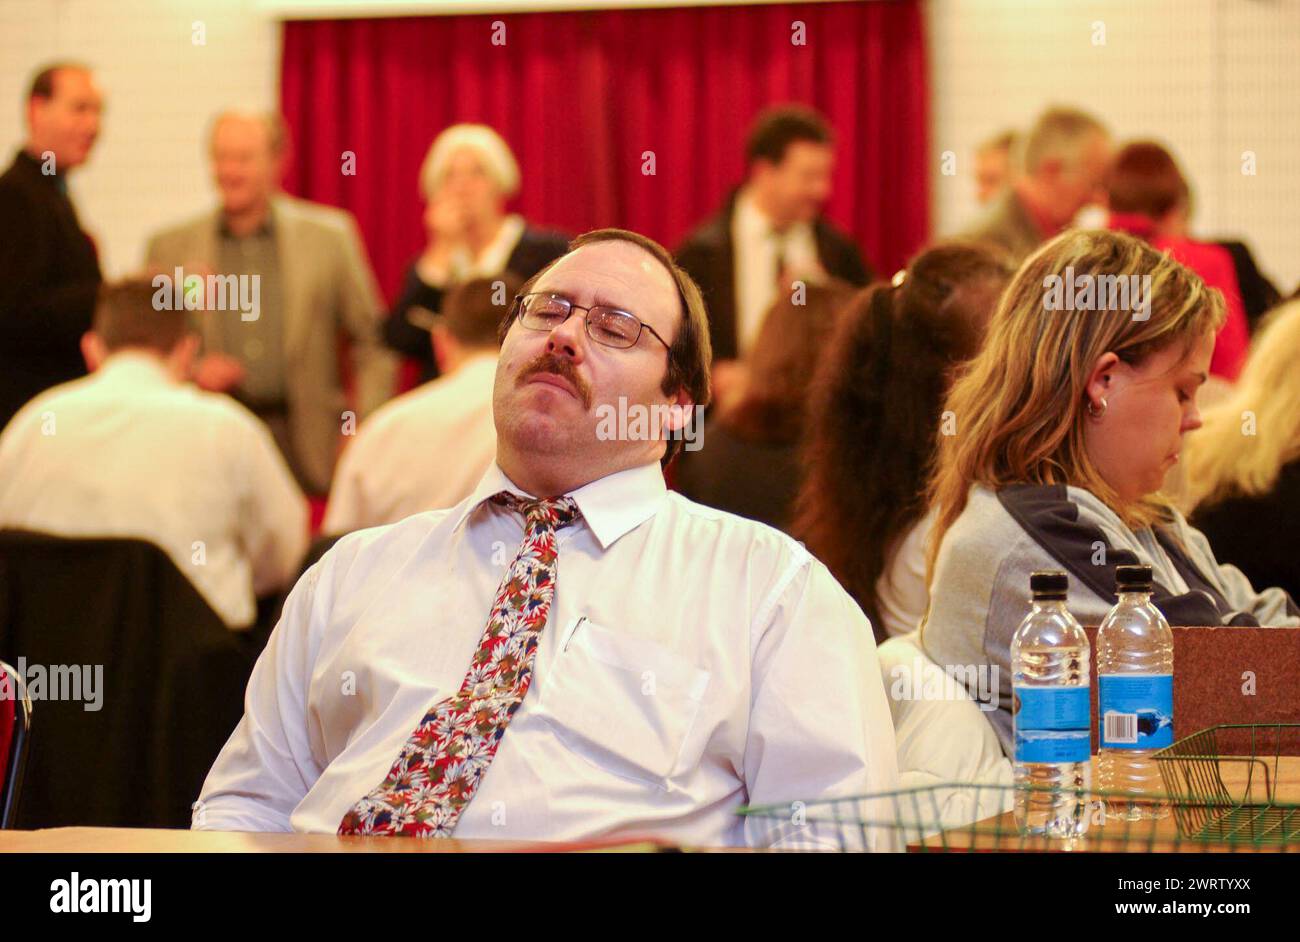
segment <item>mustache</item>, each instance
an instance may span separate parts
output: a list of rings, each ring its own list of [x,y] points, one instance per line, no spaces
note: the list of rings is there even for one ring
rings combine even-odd
[[[521,386],[533,376],[542,373],[550,373],[565,379],[574,387],[585,410],[590,410],[592,401],[591,390],[587,383],[582,379],[569,359],[550,352],[544,352],[532,360],[520,373],[515,386]]]

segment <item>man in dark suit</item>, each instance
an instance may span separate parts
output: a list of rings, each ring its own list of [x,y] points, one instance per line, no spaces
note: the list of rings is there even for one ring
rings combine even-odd
[[[102,96],[86,66],[59,64],[40,69],[29,88],[26,111],[28,139],[0,180],[0,428],[28,400],[45,389],[86,373],[79,342],[89,328],[101,276],[94,244],[82,230],[67,192],[67,173],[85,162],[99,132]]]
[[[769,308],[794,280],[823,281],[828,276],[861,286],[873,278],[856,245],[820,215],[830,195],[834,155],[832,132],[822,116],[806,106],[781,106],[759,115],[746,142],[747,178],[728,198],[722,210],[690,234],[676,252],[680,264],[699,283],[708,308],[715,364],[714,380],[722,388],[734,368],[728,362],[744,356],[754,341]]]

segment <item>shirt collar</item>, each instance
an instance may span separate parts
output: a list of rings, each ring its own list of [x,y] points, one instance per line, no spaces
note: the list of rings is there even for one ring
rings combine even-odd
[[[777,231],[769,218],[759,207],[747,189],[742,189],[738,194],[735,205],[734,225],[736,233],[749,238],[770,240],[774,243],[790,244],[795,240],[812,234],[812,225],[805,222],[794,223],[782,232]]]
[[[489,372],[495,373],[499,359],[499,353],[494,350],[485,350],[472,353],[463,361],[456,373],[464,372],[468,373]]]
[[[660,464],[655,462],[613,473],[589,483],[568,493],[576,502],[585,522],[604,550],[612,544],[655,514],[665,498],[667,490]],[[529,498],[534,497],[513,483],[494,461],[464,504],[455,525],[457,528],[490,497],[503,490]]]
[[[504,271],[508,266],[509,259],[525,230],[525,221],[520,214],[511,214],[504,219],[494,239],[485,247],[471,267],[470,275],[477,277],[487,277]]]
[[[486,384],[490,387],[497,368],[498,356],[497,352],[484,352],[471,354],[459,367],[450,373],[441,375],[422,388],[437,388],[444,389],[463,386],[473,388],[479,388]]]
[[[217,227],[218,235],[222,238],[235,240],[245,238],[274,235],[276,230],[275,220],[276,208],[274,198],[272,200],[267,213],[257,229],[243,236],[237,236],[230,230],[224,214],[219,208],[217,215]]]
[[[748,191],[743,188],[738,195],[735,206],[735,224],[738,232],[752,238],[760,238],[769,236],[774,231],[770,221],[758,206]]]
[[[96,372],[101,381],[125,382],[135,385],[176,385],[160,357],[147,351],[127,348],[115,352],[105,359]]]
[[[55,173],[48,174],[43,171],[44,163],[42,158],[31,153],[25,147],[19,149],[15,162],[26,168],[28,175],[43,182],[47,185],[52,186],[65,196],[68,195],[66,175],[56,164],[53,168]]]

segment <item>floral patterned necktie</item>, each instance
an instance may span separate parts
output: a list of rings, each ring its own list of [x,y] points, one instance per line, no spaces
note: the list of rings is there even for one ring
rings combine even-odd
[[[489,499],[524,515],[524,538],[500,585],[481,639],[458,693],[433,705],[409,738],[384,781],[353,806],[344,817],[337,833],[431,837],[449,837],[477,790],[496,753],[507,726],[528,691],[541,632],[546,624],[555,590],[558,530],[578,519],[579,511],[571,497],[531,500],[503,491]]]

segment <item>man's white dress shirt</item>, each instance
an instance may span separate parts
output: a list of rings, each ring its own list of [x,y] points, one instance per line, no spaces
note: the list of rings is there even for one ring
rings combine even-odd
[[[814,233],[810,223],[797,223],[780,232],[776,231],[768,217],[760,210],[746,191],[742,190],[736,200],[732,221],[732,234],[735,281],[735,303],[738,352],[743,356],[749,352],[757,338],[768,312],[781,295],[778,279],[782,273],[777,267],[783,262],[785,269],[794,272],[811,272],[820,270]]]
[[[323,532],[335,534],[394,522],[421,511],[449,507],[468,496],[496,455],[496,435],[492,412],[492,394],[497,361],[495,352],[475,355],[450,374],[431,381],[385,404],[361,425],[354,440],[345,448],[336,471],[323,524]]]
[[[652,835],[692,845],[763,843],[770,835],[767,821],[746,827],[734,811],[740,803],[784,803],[889,790],[897,784],[895,740],[870,626],[855,603],[801,546],[775,529],[696,504],[666,489],[660,467],[655,463],[609,475],[572,492],[583,517],[559,533],[557,588],[528,691],[456,832],[456,837],[556,840]],[[432,704],[457,692],[481,637],[498,585],[522,538],[522,519],[485,499],[503,489],[522,494],[494,463],[470,497],[456,506],[343,537],[297,584],[249,683],[245,715],[210,771],[194,816],[195,828],[335,833],[348,809],[384,779],[405,742]]]
[[[0,528],[21,529],[68,537],[122,537],[148,540],[163,549],[229,627],[244,628],[254,622],[257,596],[285,585],[297,571],[308,543],[308,507],[269,431],[250,412],[230,398],[173,381],[158,356],[128,349],[112,354],[94,374],[49,389],[23,407],[0,434]]]

